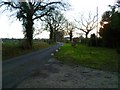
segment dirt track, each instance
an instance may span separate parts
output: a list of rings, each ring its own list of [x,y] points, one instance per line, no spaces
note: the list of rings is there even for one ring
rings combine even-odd
[[[117,73],[113,73],[101,71],[93,69],[83,67],[79,66],[75,66],[65,65],[58,61],[52,58],[52,59],[49,60],[48,63],[45,64],[45,68],[43,69],[39,69],[41,68],[36,69],[30,77],[17,86],[17,88],[118,88],[118,75]]]

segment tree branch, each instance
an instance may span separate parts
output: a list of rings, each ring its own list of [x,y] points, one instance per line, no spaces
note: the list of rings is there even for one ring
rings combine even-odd
[[[4,4],[2,5],[7,5],[12,7],[13,8],[18,9],[16,8],[21,8],[19,7],[14,3],[12,2],[3,2]]]
[[[46,12],[40,15],[41,16],[36,16],[36,17],[32,19],[34,20],[40,18],[48,14],[48,12]]]
[[[36,9],[35,7],[34,12],[38,11],[39,10],[43,10],[48,6],[52,5],[53,4],[61,4],[62,6],[64,5],[60,2],[52,2],[48,3],[45,5],[41,5],[42,2],[38,2],[40,3],[36,4]]]

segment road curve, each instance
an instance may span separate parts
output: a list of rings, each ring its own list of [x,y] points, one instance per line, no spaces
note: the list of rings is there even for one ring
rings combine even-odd
[[[33,70],[40,67],[42,68],[45,63],[52,57],[51,54],[52,53],[54,53],[56,49],[58,49],[62,44],[63,46],[63,43],[59,43],[55,45],[48,48],[43,49],[29,54],[18,57],[4,61],[2,63],[2,88],[15,88],[18,84],[29,76],[30,76]]]

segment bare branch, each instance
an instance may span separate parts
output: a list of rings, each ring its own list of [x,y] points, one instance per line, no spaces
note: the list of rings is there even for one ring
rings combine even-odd
[[[7,5],[12,7],[13,8],[18,9],[16,8],[21,8],[13,2],[3,2],[4,4],[2,5]]]
[[[60,2],[52,2],[48,3],[45,5],[41,5],[42,2],[40,2],[36,4],[35,7],[34,12],[38,11],[39,10],[43,10],[48,6],[56,4],[61,4],[62,6],[64,5]]]
[[[82,14],[80,20],[81,21],[75,20],[78,24],[78,27],[76,27],[77,29],[83,31],[85,34],[86,32],[86,39],[87,37],[87,36],[91,30],[92,31],[97,25],[97,15],[94,15],[93,18],[91,13],[90,12],[87,19],[85,19],[85,18]]]
[[[44,16],[47,15],[48,12],[46,12],[42,14],[38,16],[37,15],[34,19],[33,17],[33,20],[38,19],[39,19]]]

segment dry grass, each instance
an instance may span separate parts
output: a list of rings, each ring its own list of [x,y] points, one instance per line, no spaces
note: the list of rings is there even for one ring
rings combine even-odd
[[[16,42],[12,41],[6,41],[8,42],[4,42],[2,46],[2,60],[6,60],[11,58],[25,54],[35,51],[45,48],[51,46],[49,44],[44,42],[38,41],[33,41],[33,48],[28,50],[27,49],[25,50],[21,48],[20,49],[20,45],[19,41],[14,41]]]

